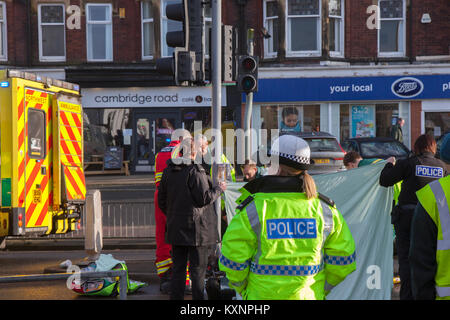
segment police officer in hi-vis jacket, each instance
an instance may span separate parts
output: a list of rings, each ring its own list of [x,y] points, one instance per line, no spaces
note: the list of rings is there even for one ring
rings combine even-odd
[[[450,175],[434,181],[427,185],[415,193],[419,201],[414,213],[411,230],[411,244],[410,251],[411,279],[412,293],[414,299],[423,299],[450,300],[450,183]],[[450,165],[450,133],[447,133],[443,140],[441,147],[441,159]]]
[[[356,269],[354,239],[343,217],[330,199],[317,193],[314,181],[306,171],[310,164],[310,148],[303,139],[290,135],[284,135],[276,139],[271,149],[271,155],[279,158],[279,166],[277,175],[260,177],[244,185],[244,194],[239,199],[246,198],[240,204],[236,214],[229,224],[222,241],[222,253],[219,260],[220,270],[225,271],[230,285],[246,300],[273,299],[324,299],[333,287],[337,285]]]
[[[416,192],[431,182],[447,175],[444,163],[440,160],[435,158],[436,148],[436,143],[433,137],[425,134],[418,137],[414,145],[414,156],[407,159],[399,160],[395,164],[387,163],[380,174],[380,185],[386,187],[392,186],[402,180],[401,189],[397,204],[392,213],[392,221],[395,229],[400,281],[401,281],[400,296],[400,300],[409,300],[413,299],[411,288],[409,256],[411,227],[412,217],[418,201]]]

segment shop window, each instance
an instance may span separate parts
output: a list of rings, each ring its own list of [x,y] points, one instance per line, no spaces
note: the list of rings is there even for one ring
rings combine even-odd
[[[138,161],[141,159],[148,159],[150,155],[150,123],[148,119],[146,118],[141,118],[137,119],[137,155]]]
[[[366,136],[370,137],[374,136],[379,137],[390,137],[390,133],[393,122],[399,114],[399,108],[398,104],[355,105],[341,104],[340,107],[340,140],[341,142],[351,137]]]
[[[143,1],[141,4],[141,21],[142,25],[141,26],[142,30],[141,35],[142,33],[142,55],[143,59],[153,59],[154,51],[154,22],[152,2],[148,1]]]
[[[266,129],[267,137],[267,141],[261,141],[261,144],[266,145],[270,144],[275,137],[272,137],[272,129],[278,130],[280,134],[287,133],[308,132],[320,130],[320,105],[273,105],[271,106],[261,106],[261,127],[255,129]]]
[[[432,135],[436,138],[435,139],[439,138],[440,136],[450,132],[450,112],[425,112],[425,133]]]
[[[187,130],[193,134],[195,134],[195,122],[200,121],[203,132],[206,130],[211,128],[211,108],[182,108],[181,110],[183,127]],[[222,129],[227,128],[236,128],[238,127],[236,123],[235,114],[234,108],[224,107],[223,106],[221,115],[222,119]]]
[[[38,11],[39,13],[38,17],[39,29],[39,53],[40,61],[65,61],[66,57],[65,37],[65,12],[64,5],[56,4],[41,4]]]
[[[83,131],[84,137],[84,157],[85,161],[91,161],[93,155],[94,156],[103,155],[108,146],[118,146],[123,148],[124,152],[124,160],[130,160],[132,131],[130,120],[129,122],[130,109],[84,109]]]
[[[156,118],[154,123],[155,127],[154,131],[155,141],[155,153],[161,152],[161,149],[165,147],[170,143],[173,131],[176,129],[174,125],[176,120],[173,118]]]
[[[303,131],[309,132],[312,131],[320,131],[320,107],[317,105],[304,105],[303,108]]]
[[[398,104],[376,104],[376,137],[389,137],[391,136],[390,132],[393,124],[394,124],[399,112],[399,108]]]
[[[350,106],[347,104],[341,104],[340,107],[340,142],[344,141],[350,137],[350,115],[349,110]]]

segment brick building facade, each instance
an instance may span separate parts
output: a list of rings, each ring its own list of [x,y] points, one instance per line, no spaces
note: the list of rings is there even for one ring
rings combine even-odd
[[[260,57],[259,90],[255,95],[252,119],[254,128],[276,129],[280,127],[282,110],[287,106],[297,108],[301,130],[308,131],[317,126],[337,136],[341,141],[356,134],[352,114],[358,106],[374,112],[365,121],[375,129],[364,133],[377,136],[387,135],[392,122],[399,116],[405,118],[406,143],[409,148],[420,133],[431,132],[437,136],[450,129],[450,2],[446,0],[419,1],[404,0],[222,0],[222,23],[239,27],[239,53],[246,53],[246,29],[255,29],[254,53]],[[109,144],[122,144],[134,171],[149,171],[153,163],[152,158],[167,137],[158,135],[159,124],[171,122],[171,126],[184,126],[192,130],[194,120],[200,120],[208,127],[210,92],[206,87],[175,87],[172,78],[155,72],[155,59],[172,54],[165,42],[165,31],[180,28],[165,19],[165,4],[177,2],[173,0],[45,0],[2,0],[0,4],[1,49],[0,64],[5,68],[20,68],[80,84],[86,111],[85,122],[91,126],[85,135],[92,138],[86,154],[100,152]],[[223,88],[224,122],[227,127],[241,127],[246,100],[231,85]],[[394,84],[405,85],[402,81],[418,90],[406,96],[393,91]],[[143,128],[145,151],[139,155],[138,129]],[[211,27],[210,10],[206,10],[205,30]],[[264,144],[259,137],[253,137],[253,148]],[[372,26],[380,21],[379,29]]]

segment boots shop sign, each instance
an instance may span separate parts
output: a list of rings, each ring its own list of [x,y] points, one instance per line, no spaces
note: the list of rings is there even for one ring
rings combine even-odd
[[[188,107],[199,106],[210,107],[212,103],[211,87],[163,87],[139,88],[135,88],[106,88],[82,89],[82,103],[85,108],[137,108],[160,107]],[[222,106],[226,106],[226,92],[225,87],[222,87]]]
[[[259,79],[259,91],[254,95],[255,102],[292,101],[368,101],[385,100],[390,101],[394,100],[433,99],[450,99],[450,74],[441,74],[437,75],[418,75],[405,77],[399,76],[376,76],[354,77],[333,77],[305,78]]]

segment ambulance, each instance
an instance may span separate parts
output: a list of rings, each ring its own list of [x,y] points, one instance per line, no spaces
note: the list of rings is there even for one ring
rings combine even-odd
[[[0,204],[0,242],[7,236],[19,236],[61,234],[76,230],[79,226],[86,195],[86,186],[83,165],[83,118],[79,86],[70,83],[16,70],[0,70]]]

